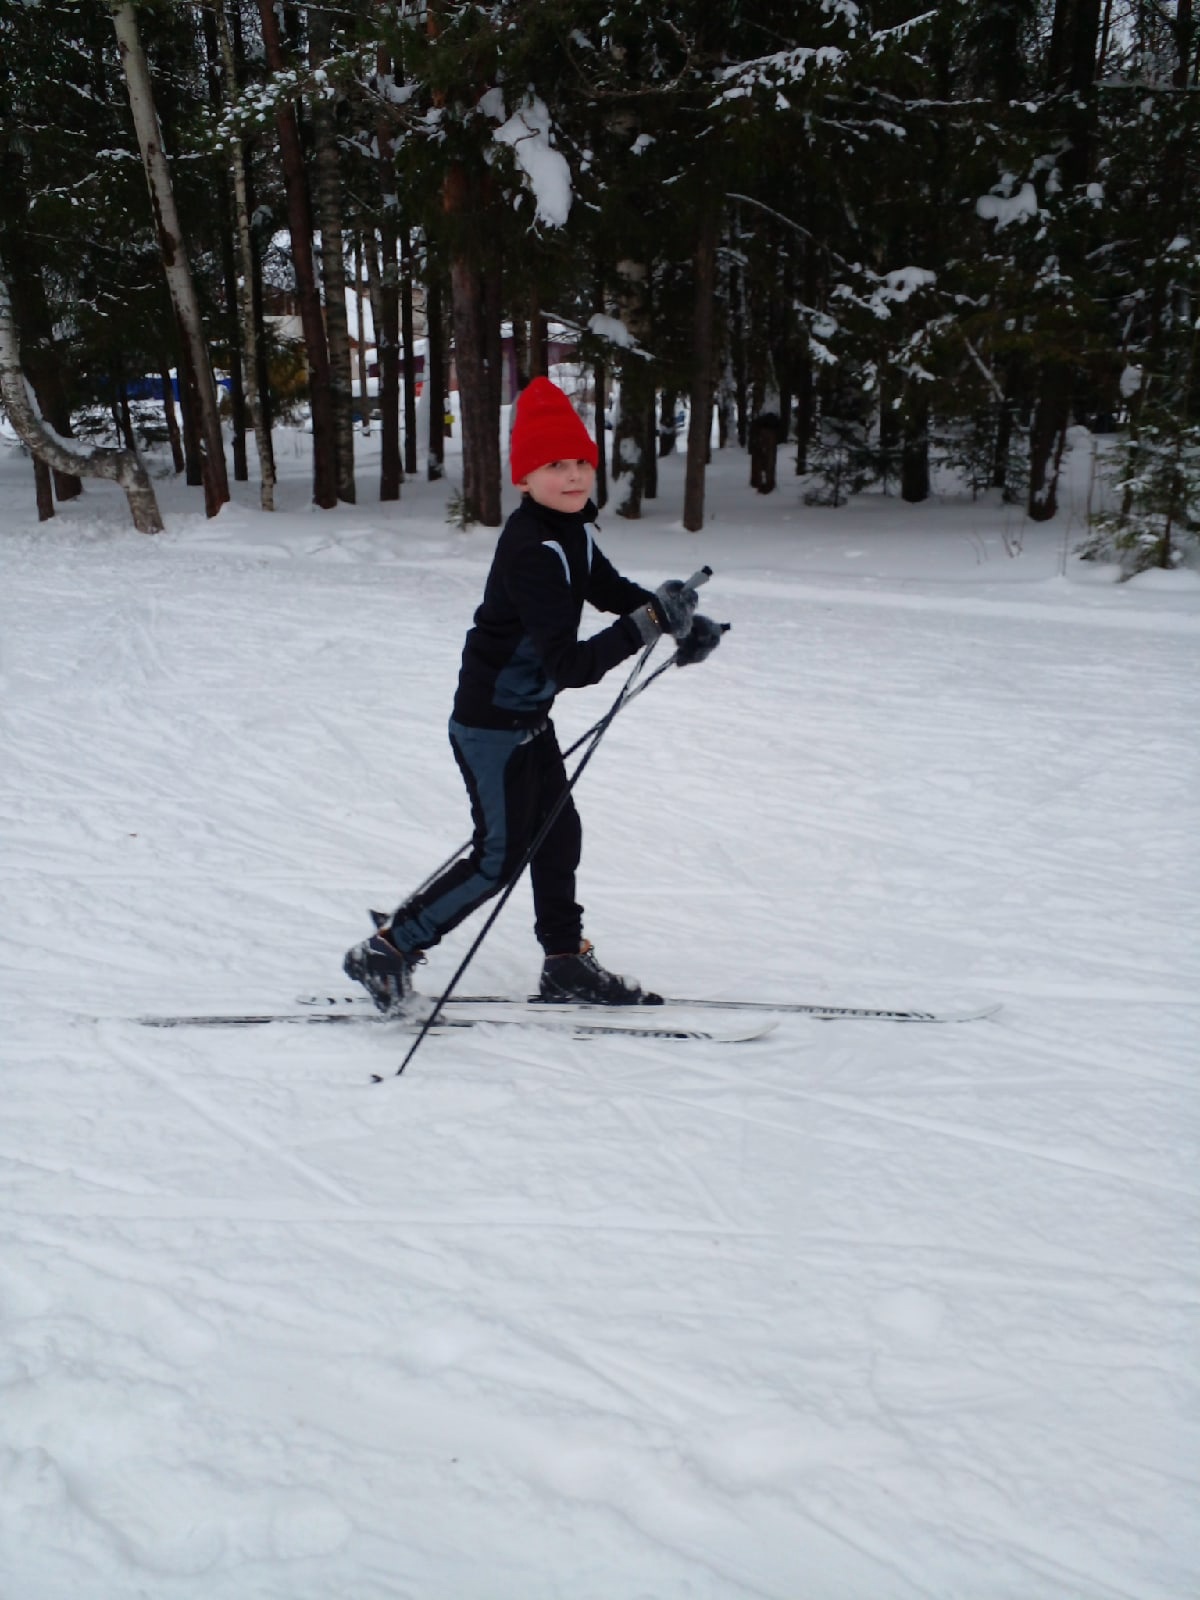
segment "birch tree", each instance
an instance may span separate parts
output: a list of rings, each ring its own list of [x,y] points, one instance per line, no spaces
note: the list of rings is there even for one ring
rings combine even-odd
[[[230,497],[215,380],[209,358],[202,321],[177,209],[147,62],[132,3],[116,4],[109,0],[133,119],[145,170],[158,242],[169,292],[179,329],[188,381],[196,407],[204,448],[204,485],[207,514],[213,517]]]
[[[56,472],[83,477],[99,477],[118,483],[127,496],[134,525],[142,533],[161,533],[164,525],[152,485],[140,460],[133,452],[86,445],[76,439],[63,439],[43,417],[20,362],[19,333],[13,313],[6,268],[0,261],[0,396],[13,427],[37,460]]]

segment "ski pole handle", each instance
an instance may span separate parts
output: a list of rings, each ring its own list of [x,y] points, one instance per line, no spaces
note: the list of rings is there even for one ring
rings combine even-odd
[[[706,565],[692,574],[685,584],[685,588],[697,589],[709,580],[713,574],[712,568]]]

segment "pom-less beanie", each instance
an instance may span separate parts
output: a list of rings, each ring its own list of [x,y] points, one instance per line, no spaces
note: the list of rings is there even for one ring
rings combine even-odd
[[[552,461],[582,459],[595,467],[599,461],[597,447],[565,394],[546,378],[538,376],[520,393],[510,444],[511,477],[514,484],[519,484],[530,472]]]

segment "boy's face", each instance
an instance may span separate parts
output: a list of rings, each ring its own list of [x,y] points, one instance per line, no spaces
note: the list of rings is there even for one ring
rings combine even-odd
[[[588,461],[581,459],[552,461],[529,472],[518,485],[536,501],[547,508],[562,512],[577,512],[582,510],[590,497],[595,482],[596,470]]]

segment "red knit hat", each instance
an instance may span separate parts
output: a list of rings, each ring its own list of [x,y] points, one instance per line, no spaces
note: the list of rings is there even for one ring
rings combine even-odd
[[[594,468],[598,463],[597,447],[565,394],[546,378],[538,376],[520,394],[510,442],[510,463],[513,484],[519,484],[529,472],[556,460],[586,459]]]

